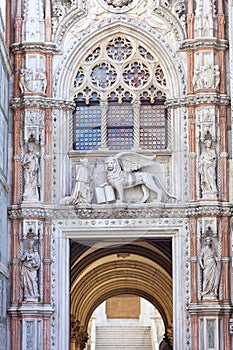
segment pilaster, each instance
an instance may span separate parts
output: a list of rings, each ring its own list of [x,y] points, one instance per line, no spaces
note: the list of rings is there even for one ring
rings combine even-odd
[[[193,207],[206,205],[217,206],[219,202],[227,202],[229,198],[228,178],[227,127],[227,117],[228,109],[227,105],[221,102],[222,96],[227,96],[226,81],[226,54],[227,44],[225,36],[225,22],[224,5],[222,0],[218,1],[216,9],[213,1],[196,0],[194,9],[194,1],[190,0],[188,6],[187,24],[188,28],[188,38],[183,44],[183,49],[187,51],[188,77],[188,91],[187,100],[189,116],[190,192],[190,199]],[[190,245],[191,301],[190,308],[192,349],[206,349],[212,346],[217,349],[230,348],[229,339],[229,332],[230,302],[230,237],[229,218],[223,215],[218,216],[213,213],[209,216],[202,215],[190,218]],[[208,261],[204,259],[208,251],[212,257],[215,274],[212,280],[212,287],[209,283],[211,275],[208,269]],[[208,95],[216,95],[216,99],[207,99]],[[212,345],[207,343],[211,337]],[[213,326],[213,331],[209,330]]]
[[[12,105],[14,116],[13,151],[13,187],[12,204],[21,207],[27,206],[32,210],[36,207],[51,203],[52,160],[52,106],[57,103],[52,98],[52,62],[54,53],[57,52],[56,45],[51,42],[51,20],[50,1],[38,0],[17,1],[14,27],[15,31],[14,43],[11,48],[14,55],[15,68]],[[50,265],[51,261],[51,225],[50,220],[44,220],[38,217],[38,211],[29,220],[28,217],[12,220],[11,261],[12,291],[9,312],[11,323],[12,336],[11,345],[15,350],[28,348],[33,349],[49,350],[51,346],[51,316],[53,312],[50,293],[51,279]],[[33,255],[34,263],[30,262]],[[30,274],[29,280],[25,277]]]

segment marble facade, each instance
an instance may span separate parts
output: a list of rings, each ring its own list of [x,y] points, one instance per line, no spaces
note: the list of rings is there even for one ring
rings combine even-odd
[[[13,349],[84,350],[88,339],[88,322],[95,308],[111,296],[129,293],[144,297],[158,309],[164,321],[166,339],[174,349],[233,349],[231,265],[232,188],[232,109],[230,105],[233,84],[232,67],[233,41],[232,34],[233,16],[233,1],[175,0],[115,0],[11,0],[7,8],[6,32],[15,27],[11,37],[6,35],[5,41],[11,48],[3,50],[4,67],[1,80],[1,104],[0,137],[4,146],[0,153],[0,169],[1,201],[3,212],[0,223],[4,247],[10,247],[9,252],[0,261],[0,290],[9,295],[8,315],[10,324],[9,341],[2,349]],[[142,110],[155,105],[165,100],[166,122],[161,146],[151,147],[142,131]],[[123,120],[129,120],[127,138],[118,144],[111,135],[109,119],[117,108]],[[89,121],[96,118],[95,131],[80,147],[79,131],[86,128],[77,126],[82,108],[88,107],[93,111]],[[1,312],[0,326],[7,333],[6,310]],[[10,135],[9,170],[6,164],[7,134]],[[9,237],[7,241],[6,203],[8,205]],[[4,93],[11,97],[10,112],[8,98],[3,99]],[[11,96],[7,90],[8,83],[12,90]],[[12,82],[10,75],[13,66],[14,72]],[[13,122],[8,121],[11,112]],[[8,278],[11,288],[7,289]]]

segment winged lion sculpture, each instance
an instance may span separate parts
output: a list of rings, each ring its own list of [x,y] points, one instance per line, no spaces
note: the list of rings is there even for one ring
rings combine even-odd
[[[131,152],[121,152],[112,157],[108,157],[105,161],[105,168],[107,175],[107,182],[115,189],[117,196],[117,201],[121,203],[125,202],[124,190],[132,188],[136,186],[141,186],[143,196],[140,201],[142,203],[146,203],[152,191],[156,194],[155,202],[161,202],[163,195],[177,199],[178,198],[166,191],[163,178],[163,173],[160,164],[154,160],[155,156],[146,156]],[[149,167],[151,168],[151,172],[148,171]]]

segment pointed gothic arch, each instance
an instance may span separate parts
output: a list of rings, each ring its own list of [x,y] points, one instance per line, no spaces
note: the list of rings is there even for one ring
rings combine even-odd
[[[71,85],[75,77],[78,65],[79,65],[82,58],[99,43],[106,41],[107,38],[114,37],[114,35],[123,35],[130,38],[136,39],[151,49],[163,66],[166,77],[167,76],[169,88],[168,97],[170,99],[184,96],[186,87],[185,84],[185,69],[181,60],[178,56],[172,44],[162,35],[143,23],[134,24],[133,18],[127,18],[127,20],[117,20],[104,23],[102,25],[97,23],[94,31],[89,30],[83,32],[79,38],[74,38],[72,44],[67,47],[64,40],[64,52],[55,69],[54,89],[56,96],[68,100],[72,100],[72,92]]]

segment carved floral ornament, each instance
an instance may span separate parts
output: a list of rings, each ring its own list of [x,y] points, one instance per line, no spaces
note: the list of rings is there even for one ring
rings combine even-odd
[[[97,0],[102,7],[109,11],[113,12],[117,12],[117,13],[121,12],[125,12],[130,10],[136,6],[138,4],[139,0]]]
[[[100,99],[105,100],[109,98],[117,99],[119,102],[126,97],[133,99],[144,98],[148,99],[152,102],[156,99],[166,97],[166,93],[169,89],[162,65],[157,57],[145,46],[141,44],[138,40],[130,38],[126,38],[122,35],[117,35],[98,45],[92,50],[88,52],[79,65],[75,78],[72,83],[73,96],[79,100],[83,100],[87,103],[92,99]]]

